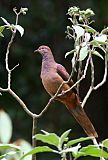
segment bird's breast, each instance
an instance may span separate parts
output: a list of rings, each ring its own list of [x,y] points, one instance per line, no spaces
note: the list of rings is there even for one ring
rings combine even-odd
[[[41,77],[43,85],[47,92],[52,96],[56,93],[58,89],[62,82],[59,80],[58,79],[58,75],[57,74],[53,74],[53,72],[49,73],[51,72],[47,72],[47,74],[41,74]]]

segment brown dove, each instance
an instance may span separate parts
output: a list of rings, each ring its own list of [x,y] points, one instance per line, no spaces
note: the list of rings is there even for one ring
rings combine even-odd
[[[49,94],[51,97],[54,96],[57,91],[59,87],[62,83],[63,81],[67,81],[69,79],[69,75],[65,68],[62,65],[55,62],[54,57],[51,50],[48,46],[42,45],[36,50],[34,51],[39,53],[42,55],[42,59],[41,76],[42,82],[45,89]],[[84,130],[87,135],[89,136],[98,137],[98,136],[94,128],[94,127],[86,114],[84,110],[81,106],[80,99],[75,89],[73,89],[71,90],[65,94],[61,95],[60,97],[56,97],[56,101],[57,100],[64,104],[67,108]],[[74,83],[72,79],[71,79],[68,84],[64,84],[60,90],[59,93],[62,93],[70,88]]]

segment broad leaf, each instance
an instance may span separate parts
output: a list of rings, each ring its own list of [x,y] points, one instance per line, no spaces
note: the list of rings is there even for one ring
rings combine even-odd
[[[12,135],[12,123],[10,118],[8,114],[2,110],[0,110],[0,141],[3,143],[9,143],[10,140]]]
[[[74,140],[69,141],[66,146],[69,147],[77,143],[78,143],[88,140],[92,139],[92,137],[81,137],[83,138],[79,138]]]
[[[108,153],[96,146],[92,145],[89,145],[86,147],[81,148],[76,156],[77,157],[83,156],[87,156],[100,157],[108,158]]]
[[[102,59],[104,59],[102,55],[97,51],[94,51],[91,53],[101,58]]]
[[[102,141],[103,146],[107,148],[108,148],[108,139],[106,139]]]
[[[19,32],[21,36],[22,37],[24,33],[24,28],[23,27],[19,25],[15,25],[15,27]]]
[[[79,56],[79,61],[82,61],[87,57],[88,53],[88,48],[89,47],[85,46],[81,48]]]
[[[58,152],[54,150],[47,146],[39,146],[41,147],[36,147],[34,148],[30,151],[22,156],[20,159],[21,160],[27,156],[32,155],[37,153],[46,152],[53,152],[58,153]]]
[[[34,136],[36,139],[37,140],[39,140],[45,143],[47,143],[53,145],[57,147],[59,143],[59,138],[56,134],[52,133],[50,133],[46,135],[40,134],[38,134]]]
[[[71,26],[73,27],[77,36],[77,40],[82,36],[83,36],[85,31],[84,30],[82,27],[75,25]]]
[[[59,139],[59,145],[58,147],[60,150],[64,142],[66,142],[68,140],[68,136],[71,130],[70,128],[69,130],[65,131],[61,136]]]

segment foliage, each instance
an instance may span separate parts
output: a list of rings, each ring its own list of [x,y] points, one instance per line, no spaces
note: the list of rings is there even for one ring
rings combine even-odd
[[[15,141],[10,143],[12,135],[12,131],[13,125],[12,127],[12,122],[9,116],[5,111],[1,110],[0,111],[0,154],[1,152],[0,159],[6,158],[4,159],[7,160],[16,160],[20,158],[23,154],[24,153],[26,153],[32,149],[31,144],[25,140],[23,139],[18,139]],[[31,160],[31,156],[29,156],[25,159],[27,160]]]
[[[37,140],[41,141],[46,144],[48,144],[48,146],[41,146],[34,148],[29,152],[25,154],[21,157],[21,160],[25,157],[32,154],[35,154],[43,152],[51,152],[60,155],[62,160],[66,159],[66,158],[69,153],[76,159],[78,159],[80,157],[84,156],[101,157],[108,158],[108,153],[104,150],[99,148],[99,146],[93,145],[81,146],[81,144],[80,143],[85,141],[92,140],[93,137],[84,137],[72,140],[69,140],[69,137],[68,137],[71,130],[72,129],[70,129],[66,131],[60,136],[59,136],[54,133],[49,133],[45,131],[41,131],[44,133],[40,134],[36,134],[33,138],[35,138]],[[102,142],[101,146],[107,149],[108,147],[108,141],[107,139],[103,141]]]
[[[103,59],[103,57],[98,51],[98,49],[102,50],[104,53],[105,55],[106,53],[106,47],[108,44],[107,34],[108,32],[108,27],[104,28],[100,33],[90,26],[90,24],[94,21],[90,21],[90,17],[93,16],[94,16],[94,12],[90,9],[86,9],[84,12],[84,10],[80,10],[80,8],[76,7],[70,7],[68,10],[68,14],[70,17],[71,18],[67,18],[71,21],[72,25],[71,26],[67,26],[67,36],[69,39],[73,38],[75,42],[74,47],[75,45],[75,49],[67,53],[65,57],[66,57],[70,54],[74,54],[74,59],[79,61],[83,61],[89,54],[92,54],[98,56],[102,59]]]

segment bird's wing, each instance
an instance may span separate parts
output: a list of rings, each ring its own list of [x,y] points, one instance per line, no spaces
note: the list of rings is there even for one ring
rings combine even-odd
[[[61,76],[64,81],[67,81],[69,79],[69,75],[65,68],[66,67],[64,67],[60,64],[57,63],[57,73]],[[71,80],[73,79],[71,79],[68,84],[70,85],[68,86],[71,86],[75,83]],[[73,90],[76,94],[77,93],[76,88],[73,88]]]

